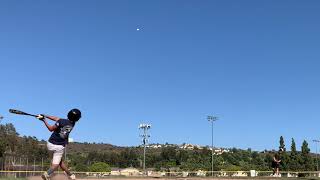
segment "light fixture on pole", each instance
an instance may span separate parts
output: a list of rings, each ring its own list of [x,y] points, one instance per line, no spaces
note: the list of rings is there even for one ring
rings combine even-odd
[[[141,124],[138,126],[140,127],[138,128],[143,130],[143,134],[139,136],[142,137],[142,142],[144,146],[143,159],[143,169],[145,175],[146,173],[145,159],[146,151],[146,147],[148,143],[150,135],[149,136],[147,131],[151,128],[151,125],[149,124]]]
[[[318,157],[318,145],[316,144],[320,143],[320,140],[313,140],[314,143],[315,141],[316,147],[316,153],[317,165],[317,171],[319,171],[319,167],[318,166],[319,166]]]
[[[211,121],[211,131],[212,129],[211,134],[211,138],[212,142],[211,147],[211,153],[212,151],[211,156],[212,163],[211,161],[212,168],[211,169],[212,173],[212,177],[214,175],[213,172],[213,158],[214,154],[213,145],[213,122],[218,120],[218,117],[214,116],[207,116],[207,119],[210,123]]]

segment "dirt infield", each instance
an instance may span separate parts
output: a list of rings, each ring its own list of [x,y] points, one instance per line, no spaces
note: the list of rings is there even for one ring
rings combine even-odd
[[[64,175],[56,175],[52,177],[51,180],[70,180]],[[39,176],[32,176],[34,177],[29,177],[28,180],[41,180],[43,179]]]

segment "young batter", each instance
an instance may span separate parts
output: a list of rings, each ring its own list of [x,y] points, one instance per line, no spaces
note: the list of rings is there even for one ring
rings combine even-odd
[[[53,152],[53,157],[51,166],[48,171],[44,173],[41,177],[45,180],[49,180],[54,171],[58,169],[59,165],[62,168],[69,177],[71,179],[76,179],[74,174],[71,173],[66,165],[62,160],[62,158],[66,144],[68,144],[68,140],[69,134],[72,130],[74,127],[76,122],[81,118],[81,114],[80,110],[76,109],[73,109],[69,111],[68,115],[68,119],[63,119],[58,117],[46,115],[41,114],[37,116],[38,119],[43,121],[45,125],[51,133],[52,132],[53,132],[47,143],[47,147],[49,151]],[[46,119],[52,120],[57,122],[53,125],[49,125]]]

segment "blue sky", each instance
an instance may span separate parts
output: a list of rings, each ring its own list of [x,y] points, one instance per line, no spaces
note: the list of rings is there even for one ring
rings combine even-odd
[[[174,0],[145,1],[139,0],[93,1],[74,0],[68,1],[24,1],[6,0],[0,2],[0,51],[1,69],[0,73],[1,91],[0,115],[6,116],[2,123],[13,123],[21,135],[35,136],[41,139],[47,139],[50,134],[41,123],[32,118],[12,115],[7,112],[10,107],[30,112],[50,114],[64,117],[71,108],[77,107],[83,111],[83,117],[71,135],[76,141],[101,142],[124,146],[138,145],[140,141],[138,127],[139,123],[146,122],[152,124],[151,135],[151,143],[190,143],[204,145],[211,145],[211,130],[206,115],[215,115],[220,118],[214,125],[214,145],[221,147],[251,148],[256,150],[277,149],[280,135],[285,136],[286,146],[290,147],[291,138],[295,138],[298,148],[305,138],[314,152],[315,146],[310,140],[320,138],[318,129],[319,123],[320,90],[319,79],[320,18],[319,1],[254,1]]]

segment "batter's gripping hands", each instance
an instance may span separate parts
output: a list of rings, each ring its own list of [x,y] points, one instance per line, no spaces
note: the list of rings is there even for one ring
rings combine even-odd
[[[45,119],[45,116],[41,114],[39,114],[39,116],[38,114],[36,118],[42,121]]]

